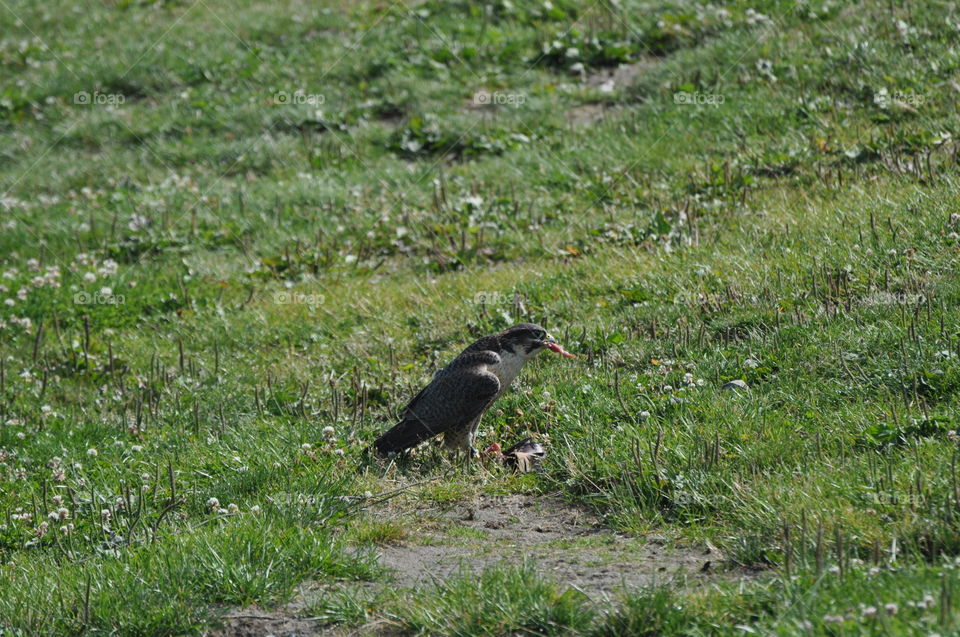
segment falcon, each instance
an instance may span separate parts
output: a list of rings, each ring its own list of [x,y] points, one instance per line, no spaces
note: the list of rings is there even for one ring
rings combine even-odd
[[[565,351],[545,329],[536,324],[521,323],[499,333],[481,338],[462,351],[453,361],[436,373],[432,381],[417,394],[404,409],[400,422],[380,436],[374,443],[376,451],[381,455],[399,452],[412,447],[428,439],[442,434],[444,446],[451,451],[464,451],[475,457],[478,453],[473,443],[482,416],[508,389],[525,364],[546,348],[569,359],[575,356]]]

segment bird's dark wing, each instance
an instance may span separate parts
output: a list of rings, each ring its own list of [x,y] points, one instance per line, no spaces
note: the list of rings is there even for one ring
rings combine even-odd
[[[440,372],[433,379],[407,406],[399,423],[379,437],[374,444],[378,452],[383,455],[412,447],[423,441],[457,427],[467,425],[483,413],[501,388],[497,377],[485,369],[485,365],[499,363],[500,357],[494,352],[464,352]]]

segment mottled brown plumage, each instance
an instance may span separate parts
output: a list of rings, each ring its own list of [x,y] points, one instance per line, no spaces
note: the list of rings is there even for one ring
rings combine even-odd
[[[416,395],[404,409],[400,422],[378,438],[375,443],[376,452],[383,455],[408,449],[432,437],[443,434],[445,447],[452,450],[463,450],[474,454],[473,441],[482,416],[498,398],[504,394],[525,364],[545,348],[569,356],[543,328],[537,325],[524,323],[512,327],[500,333],[477,340],[434,376],[433,380]]]

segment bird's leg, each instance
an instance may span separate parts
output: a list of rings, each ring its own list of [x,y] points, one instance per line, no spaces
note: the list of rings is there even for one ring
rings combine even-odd
[[[466,437],[467,438],[466,442],[469,450],[469,454],[471,458],[477,458],[480,456],[480,452],[475,448],[474,443],[482,416],[481,413],[471,425],[468,433]]]
[[[480,456],[479,452],[473,444],[475,435],[474,432],[469,432],[465,437],[463,441],[463,446],[459,449],[464,452],[465,462],[469,464]]]

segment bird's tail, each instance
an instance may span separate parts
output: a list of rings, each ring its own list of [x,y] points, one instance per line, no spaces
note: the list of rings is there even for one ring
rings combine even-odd
[[[391,453],[397,453],[415,446],[435,435],[418,420],[408,418],[403,420],[377,438],[374,444],[377,453],[383,457]]]

